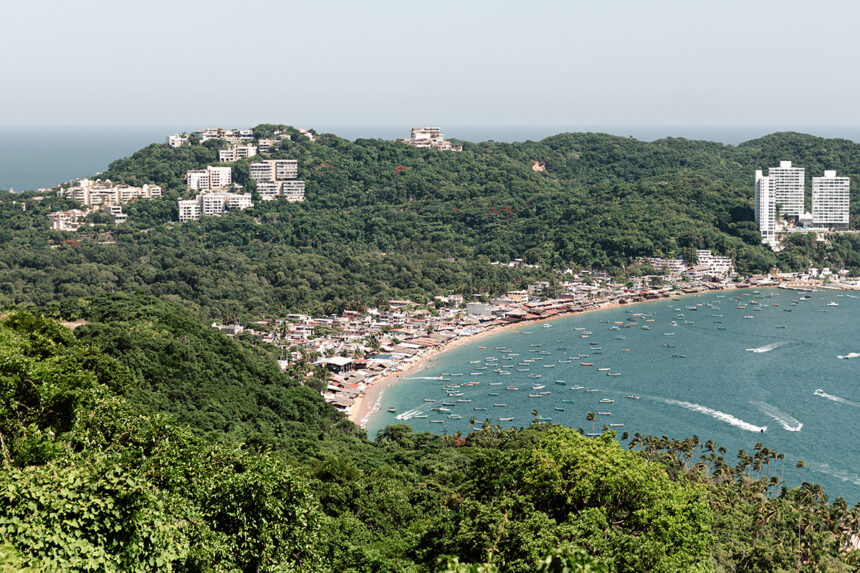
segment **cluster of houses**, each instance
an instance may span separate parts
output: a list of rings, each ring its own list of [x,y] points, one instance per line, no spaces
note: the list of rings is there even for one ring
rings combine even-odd
[[[381,377],[406,368],[431,350],[440,348],[453,341],[498,327],[594,309],[609,304],[625,304],[736,286],[734,281],[711,282],[666,274],[657,281],[650,277],[643,277],[622,285],[603,273],[566,273],[566,282],[557,286],[552,296],[547,296],[549,282],[537,282],[522,290],[509,291],[503,296],[490,299],[479,295],[480,301],[466,301],[462,295],[438,297],[424,305],[406,300],[390,300],[386,309],[372,309],[365,312],[344,311],[341,315],[322,317],[295,314],[262,320],[247,331],[266,342],[278,345],[285,352],[282,367],[303,359],[329,371],[324,398],[341,411],[349,411],[358,396]],[[243,331],[239,325],[212,325],[231,335]]]
[[[724,280],[735,276],[735,270],[731,257],[716,255],[709,250],[696,250],[696,261],[688,262],[682,257],[671,258],[657,257],[640,257],[639,262],[650,266],[674,278],[686,277],[695,280]]]
[[[269,153],[273,147],[282,141],[291,139],[290,135],[284,130],[274,130],[272,138],[256,138],[252,129],[239,129],[209,128],[188,133],[182,132],[167,136],[167,144],[173,148],[180,147],[186,145],[200,144],[213,140],[225,141],[231,147],[246,148],[238,153],[248,153],[248,148],[253,146],[254,152],[241,158],[248,158],[258,153]],[[316,139],[310,130],[299,128],[298,132],[312,141]],[[222,161],[234,161],[238,159],[218,159]],[[256,140],[256,146],[248,145]],[[228,153],[223,157],[231,157]]]
[[[86,208],[51,213],[47,215],[52,230],[71,231],[76,231],[87,222],[90,214],[100,211],[107,215],[115,225],[127,222],[127,215],[122,210],[122,205],[139,200],[150,200],[162,197],[162,188],[157,185],[144,184],[141,188],[124,184],[115,184],[108,180],[93,180],[86,178],[74,180],[66,186],[61,186],[57,191],[57,195],[77,202]]]

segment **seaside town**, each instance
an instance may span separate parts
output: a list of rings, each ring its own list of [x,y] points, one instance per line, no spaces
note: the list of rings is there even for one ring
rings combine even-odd
[[[246,327],[238,324],[212,324],[230,337],[242,333],[282,348],[282,370],[298,360],[327,369],[328,379],[323,398],[362,426],[379,403],[371,403],[388,380],[414,368],[436,353],[477,335],[528,322],[541,321],[581,312],[725,289],[764,288],[860,290],[860,278],[848,278],[848,272],[811,268],[807,272],[742,277],[737,274],[730,258],[716,255],[709,250],[697,250],[695,264],[679,258],[647,257],[638,261],[660,272],[621,283],[604,273],[568,270],[560,274],[564,281],[556,285],[545,282],[537,282],[499,297],[454,295],[438,296],[429,301],[389,300],[386,308],[369,309],[363,312],[347,310],[341,314],[323,317],[294,314],[262,320]],[[518,260],[507,264],[514,266],[525,264]]]

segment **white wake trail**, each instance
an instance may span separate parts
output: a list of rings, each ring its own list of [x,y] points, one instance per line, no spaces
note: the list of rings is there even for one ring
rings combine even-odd
[[[746,352],[763,353],[769,352],[777,348],[786,344],[786,340],[765,345],[757,348],[746,348]]]
[[[759,426],[749,423],[730,414],[723,412],[698,404],[688,402],[669,399],[655,398],[657,400],[670,405],[674,405],[682,407],[691,411],[707,414],[713,418],[727,423],[731,425],[750,432],[763,432],[767,430],[767,426]]]
[[[430,410],[435,404],[431,403],[426,403],[428,404],[423,404],[415,408],[402,413],[395,416],[395,419],[403,421],[404,420],[409,420],[417,415],[422,414]]]
[[[845,355],[838,355],[837,358],[842,359],[849,359],[860,358],[860,353],[855,352],[851,352]]]
[[[837,402],[855,407],[860,407],[860,403],[837,396],[829,394],[819,389],[812,394]]]
[[[750,403],[757,407],[766,415],[777,421],[785,430],[795,432],[800,431],[804,424],[789,414],[768,403],[762,402],[756,402],[754,401]]]

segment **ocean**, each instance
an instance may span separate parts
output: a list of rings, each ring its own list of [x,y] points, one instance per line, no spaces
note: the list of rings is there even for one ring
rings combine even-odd
[[[406,423],[418,431],[468,433],[473,416],[478,426],[487,418],[504,427],[530,425],[535,412],[557,424],[593,431],[588,412],[597,413],[594,432],[611,423],[616,431],[682,438],[698,435],[702,441],[715,440],[727,449],[730,462],[741,448],[750,454],[757,443],[785,454],[784,476],[788,486],[799,485],[802,473],[794,468],[800,458],[806,462],[802,480],[821,484],[831,499],[841,495],[852,505],[860,500],[860,450],[856,438],[860,426],[860,293],[825,291],[806,293],[776,289],[726,291],[635,305],[524,325],[518,330],[506,330],[439,354],[426,366],[384,392],[367,426],[371,438],[387,424]]]
[[[126,156],[151,143],[164,142],[168,134],[204,128],[209,126],[44,126],[22,127],[0,126],[0,189],[28,190],[51,186],[79,177],[93,176],[106,169],[113,160]],[[601,132],[648,141],[670,136],[715,141],[732,145],[778,131],[794,130],[826,137],[838,137],[860,142],[860,127],[796,126],[664,126],[556,125],[511,126],[443,125],[447,137],[476,142],[538,140],[563,132]],[[304,125],[323,133],[334,133],[347,139],[368,138],[394,139],[409,136],[410,125],[323,125]]]

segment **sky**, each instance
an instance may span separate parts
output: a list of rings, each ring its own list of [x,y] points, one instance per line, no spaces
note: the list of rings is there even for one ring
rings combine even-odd
[[[303,125],[453,125],[860,125],[858,57],[860,50],[851,26],[860,20],[860,2],[827,0],[805,1],[587,0],[492,0],[376,1],[150,0],[146,2],[29,0],[3,3],[0,60],[0,125],[252,125],[263,122]]]

